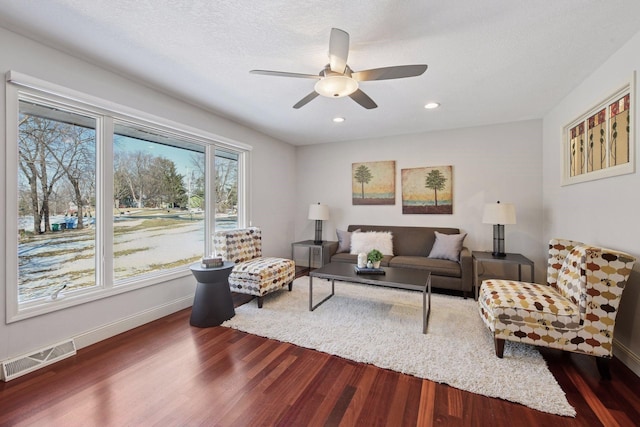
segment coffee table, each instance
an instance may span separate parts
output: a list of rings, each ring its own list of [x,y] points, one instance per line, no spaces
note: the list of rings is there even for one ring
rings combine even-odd
[[[309,273],[309,310],[312,311],[329,299],[335,294],[335,280],[347,282],[388,287],[409,290],[421,291],[423,295],[423,334],[426,334],[431,305],[431,272],[426,270],[409,269],[390,267],[382,267],[386,274],[360,274],[356,273],[354,264],[344,263],[330,263]],[[331,294],[315,305],[313,303],[313,278],[319,278],[331,280]]]

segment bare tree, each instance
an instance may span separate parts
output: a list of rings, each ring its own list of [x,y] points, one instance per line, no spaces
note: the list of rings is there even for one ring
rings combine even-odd
[[[88,193],[87,188],[91,189],[95,180],[95,130],[77,125],[65,124],[61,126],[60,137],[45,146],[62,170],[73,190],[73,200],[77,207],[77,229],[83,229],[83,210],[88,201]]]
[[[153,156],[142,151],[137,151],[133,152],[120,152],[114,158],[115,176],[118,183],[118,195],[127,194],[138,208],[142,208],[144,204],[143,199],[147,190],[146,186],[147,182],[147,175],[151,169],[151,165],[153,160]]]
[[[204,208],[203,203],[205,196],[205,159],[203,154],[199,153],[191,153],[190,158],[191,168],[189,169],[186,177],[187,181],[186,185],[188,188],[188,202],[187,200],[188,207],[197,207]]]
[[[216,213],[222,213],[227,212],[237,206],[237,161],[232,159],[216,156],[215,165]]]
[[[55,142],[60,136],[60,122],[30,115],[21,115],[19,121],[19,167],[23,176],[27,181],[29,186],[34,229],[36,233],[51,231],[49,220],[50,213],[49,198],[56,184],[64,174],[60,164],[53,159],[47,147]],[[40,227],[44,219],[44,230]]]

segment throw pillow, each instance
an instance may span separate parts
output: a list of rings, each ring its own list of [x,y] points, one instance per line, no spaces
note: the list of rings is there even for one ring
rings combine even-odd
[[[445,259],[458,262],[460,259],[460,253],[463,246],[463,242],[467,234],[445,234],[435,231],[436,238],[433,246],[428,258]]]
[[[352,232],[336,229],[336,232],[339,245],[336,253],[342,253],[350,251],[351,243],[351,236]],[[353,233],[361,231],[360,229],[356,229]]]
[[[351,236],[351,247],[350,254],[358,254],[362,252],[367,253],[373,249],[377,249],[384,255],[393,255],[392,233],[389,231],[385,232],[365,232],[353,233]]]

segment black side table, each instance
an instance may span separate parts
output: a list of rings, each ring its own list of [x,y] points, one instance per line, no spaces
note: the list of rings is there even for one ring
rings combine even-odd
[[[211,268],[203,268],[200,263],[192,264],[190,268],[197,281],[197,285],[190,321],[190,325],[198,327],[204,327],[217,326],[235,315],[234,307],[228,282],[228,278],[234,266],[234,262],[224,262],[223,267]]]
[[[475,298],[477,301],[480,286],[481,284],[479,280],[478,269],[478,264],[486,263],[497,263],[516,264],[518,267],[518,281],[522,281],[522,265],[526,265],[529,266],[530,272],[530,282],[534,282],[534,262],[521,254],[517,253],[509,253],[504,257],[494,257],[491,252],[476,251],[472,251],[474,276],[474,290]]]

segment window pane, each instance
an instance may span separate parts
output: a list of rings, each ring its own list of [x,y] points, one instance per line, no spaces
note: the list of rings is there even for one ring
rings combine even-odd
[[[216,196],[216,215],[215,226],[216,230],[221,229],[233,229],[238,228],[238,154],[219,149],[215,151],[215,174]]]
[[[169,135],[162,135],[158,132],[116,123],[113,143],[114,161],[114,278],[116,282],[142,275],[158,273],[199,260],[204,253],[204,176],[205,164],[204,147]]]
[[[607,167],[606,162],[606,140],[605,136],[606,116],[606,110],[604,108],[587,119],[588,125],[587,172],[590,172],[602,169]]]
[[[18,142],[19,157],[18,182],[18,302],[22,303],[49,296],[66,284],[67,291],[96,286],[95,268],[96,148],[96,119],[55,108],[21,101],[19,105]]]
[[[610,166],[621,165],[629,162],[629,145],[630,123],[630,95],[628,94],[609,106],[611,119],[610,140]]]
[[[585,172],[584,161],[584,123],[581,123],[570,130],[570,153],[569,157],[570,161],[570,176],[574,176],[582,174]]]

